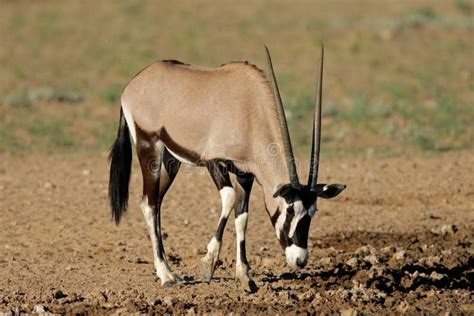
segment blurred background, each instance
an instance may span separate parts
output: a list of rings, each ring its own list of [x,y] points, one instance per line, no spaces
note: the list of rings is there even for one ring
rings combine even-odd
[[[474,135],[474,39],[474,2],[469,0],[363,1],[340,0],[336,1],[209,1],[187,2],[130,1],[0,1],[0,152],[103,152],[109,148],[115,136],[119,113],[120,93],[125,84],[142,68],[160,59],[177,59],[196,65],[215,67],[230,61],[247,60],[265,70],[264,43],[271,49],[290,125],[292,138],[298,153],[306,155],[311,139],[311,115],[313,108],[316,63],[319,56],[319,44],[324,42],[326,49],[323,118],[323,154],[327,158],[337,155],[360,155],[393,156],[411,154],[427,154],[464,149],[472,146]]]

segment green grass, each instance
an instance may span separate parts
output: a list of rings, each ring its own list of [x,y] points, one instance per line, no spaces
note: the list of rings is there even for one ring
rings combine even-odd
[[[68,122],[62,119],[51,119],[47,120],[43,119],[37,119],[32,122],[28,129],[30,136],[35,140],[32,145],[34,149],[36,147],[45,148],[71,148],[75,145],[74,140],[72,133],[67,130]]]
[[[77,103],[82,101],[84,97],[80,92],[73,88],[67,87],[54,88],[46,87],[39,88],[33,89],[24,87],[18,91],[12,92],[3,99],[3,103],[8,106],[17,107],[27,107],[31,106],[34,102],[45,101],[52,102],[54,101],[68,103]]]
[[[389,102],[378,101],[369,99],[360,92],[354,94],[349,105],[344,106],[330,101],[326,101],[323,108],[323,119],[324,117],[322,139],[324,144],[331,150],[360,154],[365,152],[365,147],[370,147],[381,154],[386,154],[388,145],[407,149],[411,148],[423,152],[436,152],[465,149],[472,145],[474,138],[472,123],[474,119],[474,104],[463,103],[452,96],[440,96],[428,105],[413,103],[410,97],[410,89],[404,85],[395,85],[391,87],[382,84],[381,89],[388,92],[393,97],[393,101]],[[307,96],[287,105],[288,109],[289,125],[292,132],[293,141],[301,154],[309,151],[311,142],[311,125],[314,106],[313,97]],[[370,146],[365,145],[358,149],[351,145],[345,149],[336,144],[341,143],[357,144],[360,136],[372,139]],[[393,148],[390,153],[402,153],[404,152]]]
[[[313,2],[306,0],[296,2],[257,0],[250,5],[237,2],[215,3],[131,1],[96,2],[85,0],[80,2],[40,3],[19,1],[2,3],[0,11],[0,37],[2,41],[0,58],[0,151],[48,151],[107,150],[115,137],[121,89],[143,67],[159,59],[179,59],[193,64],[214,67],[232,60],[248,60],[265,70],[264,43],[270,47],[288,118],[295,149],[305,155],[310,146],[314,91],[315,66],[319,53],[319,43],[324,42],[326,49],[324,93],[323,154],[328,156],[368,154],[399,155],[411,150],[434,153],[466,148],[473,143],[474,99],[474,73],[472,32],[474,25],[472,1],[462,0],[423,2],[400,2],[392,5],[370,1],[360,1],[356,7],[350,0]]]

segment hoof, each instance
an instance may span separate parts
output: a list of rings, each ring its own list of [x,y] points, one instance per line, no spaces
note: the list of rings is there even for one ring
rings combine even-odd
[[[203,275],[205,281],[209,283],[211,280],[212,279],[215,267],[215,266],[213,263],[214,260],[211,260],[211,262],[208,261],[203,258],[201,261],[201,268]]]
[[[244,280],[240,280],[240,289],[246,292],[247,293],[255,293],[258,291],[258,287],[254,281],[252,279],[248,278]]]
[[[182,280],[180,277],[173,273],[172,276],[173,277],[168,279],[165,281],[161,283],[162,287],[166,288],[170,288],[179,283],[183,281]]]
[[[177,281],[175,280],[167,280],[169,281],[164,281],[166,282],[162,283],[162,287],[165,288],[170,288],[177,284]]]

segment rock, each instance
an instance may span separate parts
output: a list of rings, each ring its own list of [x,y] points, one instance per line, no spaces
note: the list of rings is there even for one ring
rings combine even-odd
[[[172,306],[171,307],[174,305],[174,301],[172,297],[168,296],[163,298],[163,303],[168,306]]]
[[[397,310],[400,311],[401,313],[405,313],[408,309],[411,306],[405,301],[403,301],[398,305]]]
[[[320,293],[316,293],[314,296],[314,297],[310,304],[313,307],[315,307],[320,305],[322,300]]]
[[[372,254],[373,255],[369,255],[365,257],[364,256],[364,261],[371,263],[373,265],[374,265],[379,263],[379,259],[376,257],[378,256],[376,256]]]
[[[81,171],[81,174],[84,176],[89,176],[91,173],[91,171],[87,169],[85,169]]]
[[[457,232],[458,229],[457,228],[454,224],[447,224],[431,229],[431,232],[436,235],[441,235],[443,236],[448,235],[452,235]]]
[[[386,255],[390,255],[394,253],[395,253],[396,249],[393,245],[389,245],[389,246],[382,248],[380,250],[381,253]]]
[[[343,316],[356,316],[358,314],[356,310],[351,308],[347,309],[345,309],[340,311],[340,315]]]
[[[297,296],[298,300],[302,302],[305,301],[309,302],[313,300],[314,296],[314,294],[312,290],[310,290],[298,295]]]
[[[53,296],[55,299],[59,299],[67,297],[68,295],[64,293],[60,290],[57,290],[53,295]]]
[[[326,267],[331,265],[332,263],[332,259],[329,257],[326,257],[322,258],[316,262],[316,266],[322,267]]]
[[[393,257],[393,258],[397,260],[401,260],[405,258],[406,251],[404,250],[400,250],[394,254]]]
[[[37,306],[36,304],[33,308],[33,313],[45,313],[46,311],[44,306],[39,304]]]
[[[445,276],[444,274],[436,273],[438,272],[434,271],[430,274],[429,278],[433,281],[438,281],[442,280]]]
[[[346,264],[352,267],[353,268],[357,267],[359,261],[358,259],[354,257],[355,258],[352,258],[346,261]]]
[[[56,188],[56,185],[54,183],[50,182],[45,182],[44,184],[44,188],[48,189],[52,189]]]
[[[439,264],[441,259],[439,256],[428,256],[430,257],[420,258],[422,259],[418,260],[418,264],[429,267],[433,267],[435,265]]]
[[[332,247],[330,247],[326,249],[327,253],[330,255],[337,255],[340,251],[339,252],[336,248]]]
[[[359,247],[355,252],[356,255],[362,256],[366,256],[370,254],[374,254],[375,253],[375,249],[371,246],[361,246],[363,247]]]

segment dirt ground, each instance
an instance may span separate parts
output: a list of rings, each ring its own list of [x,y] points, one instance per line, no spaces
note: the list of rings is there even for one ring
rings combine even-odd
[[[359,159],[323,161],[321,168],[321,180],[347,183],[349,188],[334,201],[321,201],[319,211],[312,223],[309,244],[310,258],[307,268],[293,272],[286,264],[284,256],[263,206],[260,188],[256,186],[251,201],[247,248],[254,278],[260,290],[254,294],[241,293],[234,280],[235,258],[235,238],[233,221],[229,221],[224,238],[220,264],[211,283],[202,282],[199,265],[208,241],[213,235],[219,216],[219,196],[209,176],[201,169],[183,168],[165,200],[162,225],[166,234],[165,245],[170,264],[185,282],[168,289],[162,288],[153,271],[151,247],[139,208],[141,181],[135,158],[131,187],[130,211],[118,227],[112,222],[107,203],[108,167],[105,153],[101,156],[65,154],[59,155],[18,155],[2,154],[0,158],[0,313],[38,312],[69,313],[100,312],[248,313],[339,312],[347,315],[358,311],[377,313],[382,311],[438,313],[444,311],[474,313],[473,281],[474,189],[474,151],[463,151],[422,158]]]

